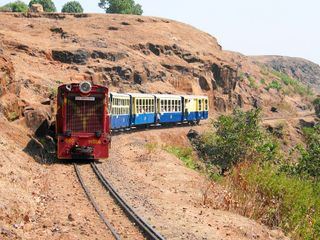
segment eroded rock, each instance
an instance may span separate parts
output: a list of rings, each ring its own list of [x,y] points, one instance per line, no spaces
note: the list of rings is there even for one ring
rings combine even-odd
[[[36,13],[43,13],[44,11],[43,6],[40,4],[31,4],[33,5],[29,8],[29,12]]]
[[[23,112],[24,118],[25,116],[26,125],[34,132],[37,137],[42,137],[46,135],[49,129],[51,117],[51,115],[50,111],[44,108],[36,107],[26,107]]]
[[[237,82],[237,71],[231,67],[229,66],[218,66],[220,65],[214,63],[211,67],[211,70],[213,74],[215,81],[219,87],[223,88],[224,95],[225,94],[229,94],[230,92],[235,90]]]
[[[76,64],[85,65],[87,62],[90,55],[90,54],[88,51],[79,49],[73,52],[66,50],[52,50],[52,58],[56,61],[69,64]]]

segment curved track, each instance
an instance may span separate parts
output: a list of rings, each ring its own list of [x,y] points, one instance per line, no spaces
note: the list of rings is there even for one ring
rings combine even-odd
[[[97,178],[102,186],[108,191],[110,195],[122,210],[128,219],[132,222],[135,227],[137,227],[142,234],[144,239],[153,240],[164,240],[165,238],[161,236],[161,235],[133,210],[117,192],[113,187],[109,181],[105,178],[95,163],[91,163],[91,167]],[[106,219],[103,213],[100,209],[94,198],[87,187],[84,181],[80,172],[79,167],[75,162],[74,167],[78,178],[80,183],[84,190],[89,200],[102,221],[103,221],[112,234],[115,239],[121,239],[119,232],[114,228],[115,223]]]

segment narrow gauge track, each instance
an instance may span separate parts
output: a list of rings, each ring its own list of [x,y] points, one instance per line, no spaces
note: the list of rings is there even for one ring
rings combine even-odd
[[[141,235],[141,238],[151,240],[162,240],[166,239],[157,232],[142,218],[131,208],[117,192],[111,184],[103,175],[95,163],[91,163],[91,168],[95,174],[95,175],[103,187],[110,195],[113,199],[118,205],[126,216],[133,224],[133,226],[138,228]],[[110,231],[116,240],[122,239],[120,233],[116,230],[114,226],[114,222],[108,221],[99,207],[94,198],[87,187],[80,172],[79,167],[75,162],[74,167],[78,178],[80,183],[84,190],[89,200],[101,219]]]

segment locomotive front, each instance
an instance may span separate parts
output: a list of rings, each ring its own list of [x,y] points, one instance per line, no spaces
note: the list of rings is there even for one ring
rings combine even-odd
[[[57,155],[59,159],[100,159],[108,157],[110,144],[111,140],[110,133],[108,109],[108,88],[97,85],[93,85],[89,82],[83,82],[79,84],[73,84],[63,85],[58,88],[57,103],[56,129],[57,143]]]

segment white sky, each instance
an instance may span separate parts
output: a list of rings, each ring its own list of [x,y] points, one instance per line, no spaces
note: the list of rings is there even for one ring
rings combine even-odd
[[[188,23],[215,36],[224,49],[236,51],[249,55],[281,55],[301,57],[311,60],[320,64],[320,0],[314,0],[218,0],[142,0],[135,0],[143,6],[144,15],[149,16],[156,16],[168,18]],[[79,0],[86,12],[104,12],[98,6],[99,0]],[[59,12],[63,4],[69,0],[54,0]],[[0,6],[11,1],[9,0],[0,0]]]

